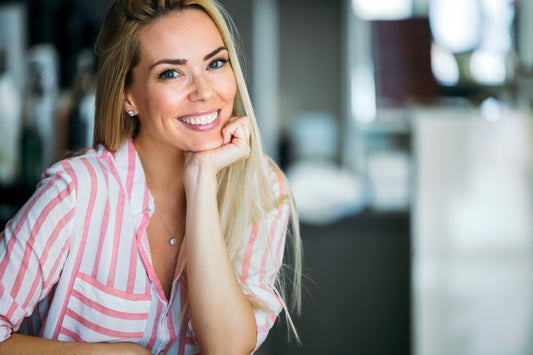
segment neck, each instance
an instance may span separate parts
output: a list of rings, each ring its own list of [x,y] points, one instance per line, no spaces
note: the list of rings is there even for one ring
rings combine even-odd
[[[142,164],[148,186],[152,194],[162,196],[173,196],[180,195],[184,192],[183,183],[184,153],[178,149],[156,141],[152,140],[148,142],[142,137],[138,136],[133,141]]]

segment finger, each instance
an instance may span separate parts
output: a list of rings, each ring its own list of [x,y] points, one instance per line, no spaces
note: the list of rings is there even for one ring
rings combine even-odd
[[[241,133],[238,132],[240,126],[237,124],[234,124],[227,126],[223,129],[222,134],[224,140],[224,144],[229,144],[235,138],[239,139],[241,134]]]
[[[243,128],[245,132],[245,135],[248,141],[249,141],[251,134],[251,129],[250,124],[248,120],[244,120],[243,123]]]
[[[223,143],[227,144],[231,142],[233,138],[241,139],[245,139],[249,136],[247,132],[247,117],[236,117],[230,121],[226,124],[222,131]]]
[[[239,119],[240,128],[242,131],[243,135],[239,137],[242,137],[240,138],[247,140],[248,142],[251,134],[249,120],[246,116]]]

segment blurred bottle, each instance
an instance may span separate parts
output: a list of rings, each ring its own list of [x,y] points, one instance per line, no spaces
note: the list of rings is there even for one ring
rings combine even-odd
[[[7,69],[7,53],[1,37],[0,37],[0,184],[5,185],[13,184],[17,178],[20,159],[20,151],[19,142],[22,123],[22,98],[14,80],[11,74]]]
[[[95,99],[94,88],[94,75],[93,71],[94,63],[94,56],[92,50],[87,49],[82,51],[78,54],[77,63],[77,70],[71,95],[73,105],[70,111],[68,129],[68,149],[75,152],[92,146],[93,131],[94,125],[94,103]]]
[[[44,44],[32,47],[28,53],[28,70],[29,74],[28,87],[28,93],[24,108],[25,116],[22,144],[23,160],[22,176],[25,183],[32,184],[38,180],[41,173],[57,159],[56,142],[56,109],[58,94],[58,80],[57,71],[58,63],[56,49],[51,45]]]
[[[24,123],[21,146],[22,146],[22,170],[21,172],[22,182],[27,185],[33,185],[38,179],[41,172],[41,166],[43,158],[42,150],[43,140],[39,133],[37,125],[38,115],[36,107],[36,103],[42,95],[43,90],[38,71],[35,67],[35,63],[29,65],[29,77],[28,97],[25,104]]]

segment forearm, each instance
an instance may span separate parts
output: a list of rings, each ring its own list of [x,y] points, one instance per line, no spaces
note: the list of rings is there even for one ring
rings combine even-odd
[[[30,354],[40,354],[44,355],[48,354],[52,355],[59,354],[75,354],[79,355],[88,354],[129,354],[133,355],[138,354],[151,354],[148,350],[140,345],[131,343],[82,343],[59,341],[18,334],[12,334],[10,338],[0,343],[0,354],[15,354],[19,355]]]
[[[187,217],[186,242],[188,289],[193,324],[196,335],[203,353],[209,354],[216,353],[229,353],[234,354],[251,352],[256,345],[256,328],[255,319],[252,307],[243,293],[235,277],[232,265],[228,255],[223,234],[221,228],[216,197],[216,181],[215,177],[200,176],[197,185],[187,193]]]

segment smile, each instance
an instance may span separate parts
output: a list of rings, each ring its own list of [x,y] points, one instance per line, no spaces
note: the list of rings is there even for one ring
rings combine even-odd
[[[205,115],[197,116],[193,116],[181,118],[182,117],[178,118],[178,120],[186,124],[196,126],[208,125],[214,122],[217,118],[219,113],[218,110],[216,111]]]

